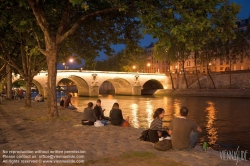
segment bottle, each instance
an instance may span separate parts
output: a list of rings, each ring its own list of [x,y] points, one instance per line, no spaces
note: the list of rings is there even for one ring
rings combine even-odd
[[[202,147],[203,151],[207,151],[207,142],[204,142],[203,145],[203,149]]]

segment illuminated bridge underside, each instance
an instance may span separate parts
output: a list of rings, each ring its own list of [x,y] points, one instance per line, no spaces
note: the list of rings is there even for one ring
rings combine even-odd
[[[132,95],[132,87],[128,81],[124,79],[120,78],[116,78],[114,79],[110,79],[106,81],[109,81],[114,86],[115,90],[115,94],[120,95]]]
[[[70,76],[68,79],[74,82],[78,89],[78,95],[81,96],[89,96],[89,86],[85,80],[80,77],[76,76]]]
[[[115,94],[120,95],[141,95],[141,90],[162,89],[167,89],[167,77],[165,74],[153,73],[145,73],[123,72],[112,72],[90,71],[66,70],[58,70],[57,75],[57,84],[63,79],[68,79],[75,83],[78,89],[78,96],[99,96],[99,89],[102,84],[106,81],[110,82],[114,86]],[[40,93],[47,97],[47,72],[42,71],[37,75],[35,76],[33,82],[37,87]],[[13,75],[13,82],[18,80],[21,77]]]

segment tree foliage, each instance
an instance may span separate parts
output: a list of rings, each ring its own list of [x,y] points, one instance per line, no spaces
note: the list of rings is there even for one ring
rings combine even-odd
[[[113,52],[109,45],[118,43],[121,44],[128,43],[128,46],[136,45],[137,37],[140,36],[139,31],[136,27],[138,23],[138,20],[134,18],[137,16],[137,3],[141,3],[143,1],[127,1],[105,0],[100,1],[94,0],[81,1],[79,0],[71,1],[65,0],[47,1],[23,0],[18,4],[21,4],[31,12],[35,18],[38,25],[43,33],[44,38],[37,40],[38,46],[40,52],[45,55],[48,68],[48,78],[47,89],[48,101],[47,99],[48,107],[48,117],[56,117],[58,116],[56,96],[56,65],[59,60],[63,59],[62,55],[68,56],[68,54],[60,54],[60,50],[69,50],[73,48],[77,55],[85,57],[85,61],[91,62],[97,54],[97,49],[108,53],[109,54]]]
[[[144,72],[144,70],[146,63],[146,58],[147,58],[144,53],[144,49],[138,46],[138,47],[131,48],[127,47],[119,52],[110,57],[109,56],[106,60],[98,61],[97,60],[96,69],[96,70],[109,71],[131,72],[136,71],[140,72]],[[133,69],[133,66],[135,66],[135,69]]]
[[[234,3],[230,4],[228,0],[210,0],[206,1],[188,0],[181,0],[177,1],[156,1],[159,2],[151,12],[143,11],[143,15],[141,16],[142,22],[145,26],[145,32],[152,34],[160,40],[155,45],[154,57],[160,60],[166,59],[170,64],[179,61],[185,76],[184,65],[185,59],[190,58],[191,53],[201,51],[209,42],[220,39],[220,40],[225,41],[232,40],[235,36],[233,31],[236,27],[236,15],[239,11],[240,7]],[[200,54],[195,54],[195,58],[201,58],[196,56]],[[185,78],[187,87],[187,81]]]
[[[26,83],[26,95],[25,106],[31,106],[31,87],[33,78],[41,69],[45,67],[45,62],[44,64],[45,57],[41,55],[36,44],[36,40],[41,33],[38,28],[34,23],[35,19],[31,17],[32,15],[27,12],[23,12],[17,2],[13,1],[10,2],[2,1],[6,3],[0,5],[1,11],[1,17],[2,19],[0,29],[1,27],[0,51],[0,58],[8,67],[6,68],[8,72],[6,77],[7,85],[7,95],[10,99],[12,98],[11,93],[12,86],[11,84],[12,80],[11,76],[13,72],[20,74],[20,76]],[[20,13],[22,13],[23,18],[20,17]]]
[[[229,4],[228,0],[212,0],[208,1],[186,0],[182,0],[178,1],[162,1],[161,5],[156,6],[153,13],[147,13],[141,16],[143,21],[142,23],[145,25],[145,32],[152,34],[154,36],[159,38],[159,42],[155,46],[159,45],[165,49],[169,53],[173,53],[168,50],[179,45],[187,50],[193,51],[200,50],[209,40],[214,40],[218,37],[225,40],[234,36],[232,29],[236,28],[236,15],[239,11],[239,7],[235,3]],[[175,51],[172,56],[176,56]],[[162,7],[163,4],[166,7]]]

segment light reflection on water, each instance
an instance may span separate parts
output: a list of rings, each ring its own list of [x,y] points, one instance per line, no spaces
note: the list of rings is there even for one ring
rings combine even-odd
[[[150,96],[115,96],[110,95],[106,96],[98,96],[102,101],[102,106],[107,110],[103,113],[108,116],[114,102],[118,102],[123,113],[123,117],[125,118],[129,115],[131,125],[136,128],[148,128],[153,118],[154,109],[161,107],[165,109],[165,115],[163,121],[163,126],[168,128],[172,119],[179,114],[180,107],[185,106],[189,109],[189,118],[193,120],[199,125],[200,125],[203,131],[199,136],[199,142],[207,141],[210,144],[220,144],[220,146],[228,146],[235,145],[248,148],[244,150],[250,151],[250,125],[249,121],[250,113],[250,99],[230,98],[189,97],[172,97],[160,96],[156,97]],[[93,97],[73,97],[72,102],[81,112],[87,105],[87,103],[91,101],[95,104],[97,98]]]
[[[216,143],[217,139],[217,129],[218,128],[214,127],[214,125],[216,118],[216,111],[217,113],[215,106],[214,107],[214,102],[208,101],[207,103],[208,105],[205,111],[207,112],[207,118],[206,122],[207,120],[206,126],[207,134],[209,135],[207,135],[209,142],[207,142],[211,145],[214,145]]]
[[[138,113],[138,105],[136,104],[132,104],[130,105],[131,111],[131,113],[129,117],[130,117],[130,123],[132,123],[135,128],[139,128],[140,126],[138,120],[138,115],[137,117]],[[125,120],[125,117],[124,118]]]
[[[147,119],[146,117],[147,123],[147,127],[150,127],[150,125],[153,120],[153,116],[154,112],[153,111],[153,107],[151,103],[151,101],[146,101],[146,106],[145,110],[146,108]]]
[[[174,101],[174,105],[173,103],[174,107],[174,116],[176,117],[180,116],[180,115],[179,111],[181,107],[181,103],[180,100],[176,99]]]

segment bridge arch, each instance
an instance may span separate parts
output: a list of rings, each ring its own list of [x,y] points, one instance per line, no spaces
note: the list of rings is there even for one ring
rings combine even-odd
[[[34,79],[31,81],[34,83],[38,90],[39,94],[43,94],[41,95],[45,96],[45,91],[41,84],[37,81]]]
[[[115,94],[115,89],[112,83],[108,81],[104,81],[99,87],[99,94]]]
[[[100,82],[99,86],[101,87],[101,86],[105,81],[109,82],[113,85],[115,90],[115,94],[120,95],[132,95],[132,87],[130,83],[126,80],[122,78],[116,78],[112,79],[108,79],[101,82]]]
[[[37,88],[40,95],[41,93],[44,97],[45,95],[45,91],[43,87],[37,80],[33,79],[32,82]],[[18,76],[16,77],[13,76],[12,83],[13,83],[23,80],[23,79]]]
[[[86,81],[82,78],[78,76],[70,75],[69,77],[63,78],[57,82],[57,84],[63,79],[68,79],[74,82],[77,87],[78,91],[78,96],[89,96],[89,86]]]
[[[163,85],[162,84],[162,83],[157,80],[153,79],[151,79],[147,81],[143,84],[142,89],[145,90],[151,90],[154,89],[152,90],[159,89],[164,89]]]

